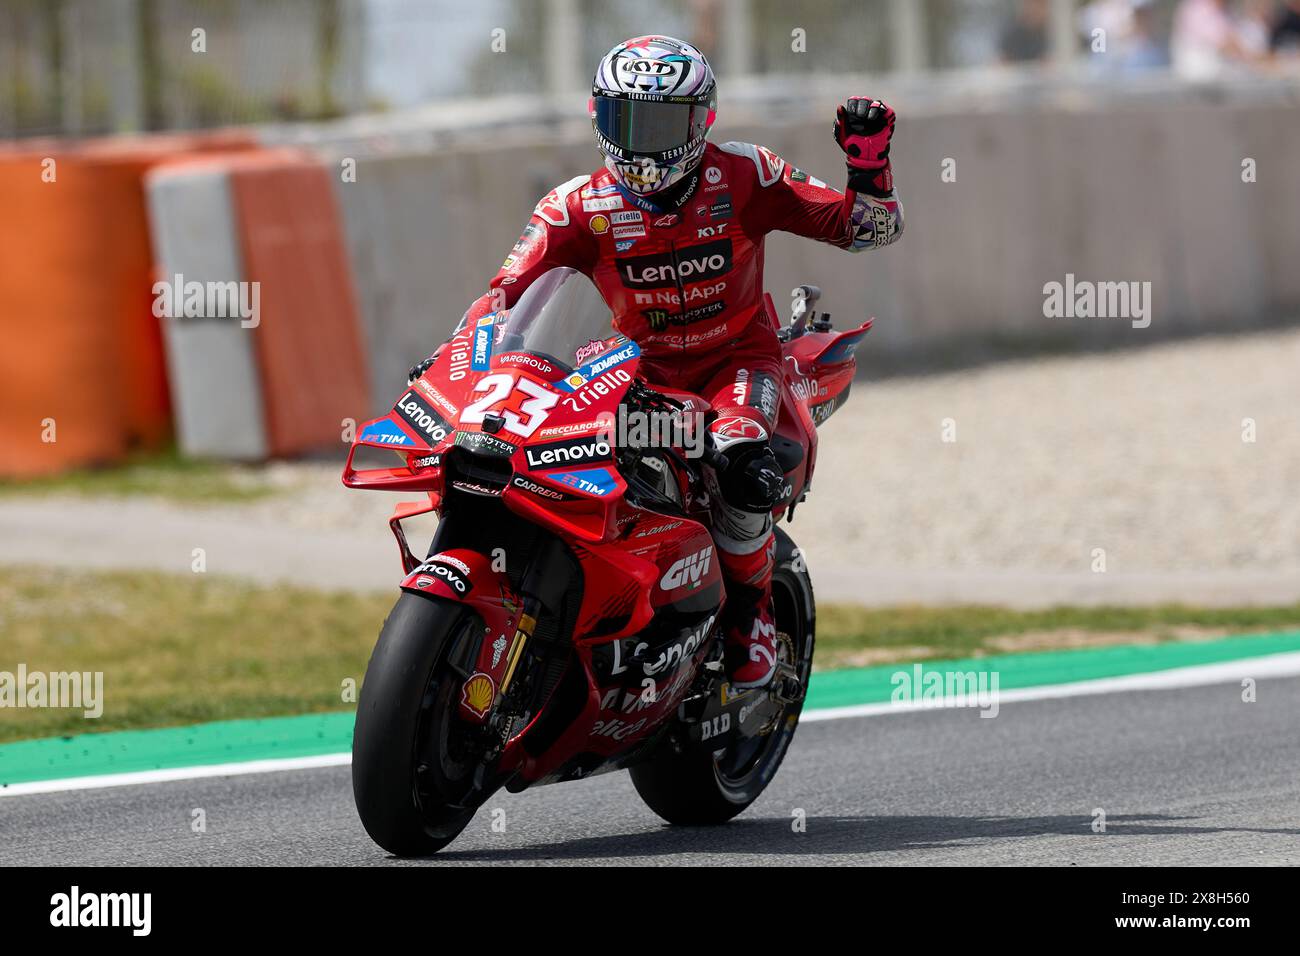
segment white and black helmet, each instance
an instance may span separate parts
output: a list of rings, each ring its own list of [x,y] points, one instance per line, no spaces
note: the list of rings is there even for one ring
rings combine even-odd
[[[642,36],[620,43],[602,58],[594,77],[590,111],[598,143],[608,168],[622,186],[632,193],[648,196],[673,186],[695,170],[704,152],[706,135],[716,116],[716,81],[704,54],[690,44],[665,36]]]

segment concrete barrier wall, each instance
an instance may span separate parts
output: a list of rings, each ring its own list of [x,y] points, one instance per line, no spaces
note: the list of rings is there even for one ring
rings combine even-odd
[[[237,321],[221,318],[163,317],[170,384],[179,446],[188,455],[248,460],[265,458],[268,447],[262,412],[263,402],[251,335]],[[210,164],[160,168],[147,179],[153,243],[160,274],[169,281],[179,273],[188,281],[214,282],[243,281],[245,276],[234,221],[226,166]]]
[[[895,169],[906,211],[907,231],[899,245],[851,258],[839,250],[780,234],[769,237],[766,284],[782,309],[793,286],[810,281],[823,287],[825,308],[844,323],[872,314],[878,318],[869,352],[879,358],[968,355],[987,344],[1010,346],[1139,344],[1182,332],[1247,328],[1300,312],[1300,176],[1295,176],[1294,157],[1300,154],[1300,107],[1283,104],[1143,101],[1131,104],[902,116],[896,136]],[[353,141],[345,150],[357,162],[355,182],[336,181],[370,354],[375,410],[391,401],[407,368],[443,339],[499,266],[539,197],[551,186],[600,163],[587,133],[552,140],[369,156]],[[1149,329],[1135,329],[1124,319],[1045,318],[1043,285],[1067,276],[1098,282],[1151,281],[1154,317]],[[833,185],[842,181],[841,159],[820,113],[816,120],[716,127],[713,139],[759,141]],[[1255,159],[1259,181],[1242,182],[1242,160]],[[945,159],[956,160],[956,182],[940,178]],[[344,154],[319,145],[331,165]]]

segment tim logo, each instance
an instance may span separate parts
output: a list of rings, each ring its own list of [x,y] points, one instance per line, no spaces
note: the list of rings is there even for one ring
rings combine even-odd
[[[661,578],[660,587],[664,592],[683,587],[696,587],[709,571],[713,549],[710,545],[700,551],[676,561]]]

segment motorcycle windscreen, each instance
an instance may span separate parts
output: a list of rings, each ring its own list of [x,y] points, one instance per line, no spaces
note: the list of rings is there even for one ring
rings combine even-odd
[[[562,267],[548,271],[532,283],[512,308],[497,313],[480,321],[490,321],[494,331],[490,368],[525,367],[552,379],[561,378],[627,340],[613,330],[609,308],[592,282],[583,274],[571,268]],[[523,357],[530,356],[554,367],[547,369]]]

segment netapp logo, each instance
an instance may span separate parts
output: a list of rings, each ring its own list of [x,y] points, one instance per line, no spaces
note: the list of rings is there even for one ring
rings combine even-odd
[[[612,457],[612,450],[606,439],[594,438],[574,439],[527,447],[525,451],[528,464],[531,469],[548,468],[573,463],[587,463],[599,461],[609,461]]]
[[[445,440],[451,433],[451,427],[434,409],[414,392],[410,392],[400,400],[395,409],[400,415],[420,432],[427,437],[431,445],[435,445]]]
[[[633,288],[654,288],[675,286],[679,283],[692,283],[712,279],[725,274],[732,269],[732,244],[729,238],[685,248],[675,257],[667,253],[642,256],[616,260],[617,268],[626,286]]]

